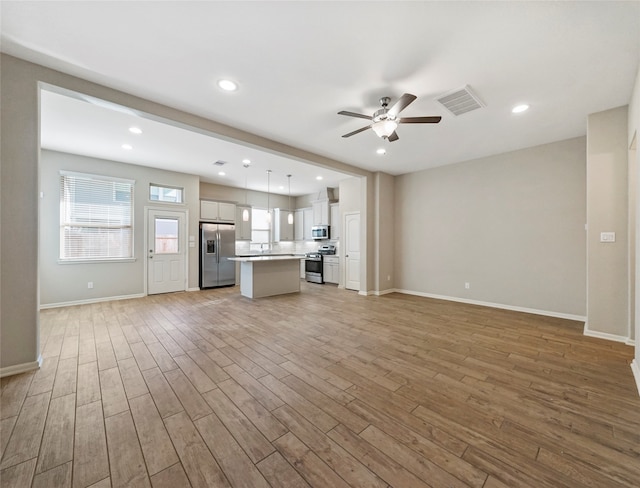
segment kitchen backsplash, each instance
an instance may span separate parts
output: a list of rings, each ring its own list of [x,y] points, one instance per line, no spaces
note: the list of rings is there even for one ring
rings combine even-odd
[[[306,241],[284,242],[277,242],[271,243],[270,248],[267,244],[253,243],[246,241],[236,241],[236,255],[259,253],[262,251],[278,254],[304,254],[317,251],[321,245],[329,243],[336,246],[336,253],[339,254],[339,241],[330,240],[326,241]]]

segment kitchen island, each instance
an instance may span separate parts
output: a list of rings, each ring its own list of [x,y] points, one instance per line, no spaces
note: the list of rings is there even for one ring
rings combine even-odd
[[[290,293],[300,292],[300,260],[306,257],[299,255],[261,255],[259,256],[252,256],[229,258],[229,260],[240,262],[240,290],[242,295],[249,298],[258,298]]]

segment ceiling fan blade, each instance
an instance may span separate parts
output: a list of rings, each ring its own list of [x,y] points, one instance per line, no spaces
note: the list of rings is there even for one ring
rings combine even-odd
[[[354,131],[349,133],[342,136],[344,138],[350,137],[361,132],[370,128],[372,126],[368,125],[370,126],[366,126]]]
[[[438,116],[425,116],[423,117],[405,117],[398,119],[398,123],[439,123],[442,117]]]
[[[411,94],[406,93],[400,97],[396,102],[388,111],[388,115],[391,117],[397,117],[398,114],[417,98],[416,96]]]
[[[399,138],[396,131],[395,131],[388,137],[388,141],[392,142],[398,140]]]
[[[362,118],[370,120],[372,120],[372,116],[369,116],[352,112],[348,111],[341,111],[337,113],[340,115],[350,116],[353,117]]]

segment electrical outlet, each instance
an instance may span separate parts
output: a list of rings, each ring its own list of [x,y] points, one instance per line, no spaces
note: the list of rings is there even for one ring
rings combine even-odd
[[[469,282],[465,282],[464,287],[465,285],[465,289],[470,289],[470,284]]]
[[[93,282],[88,282],[87,285],[88,289],[93,289]]]
[[[387,281],[390,281],[391,279],[391,275],[387,275]]]
[[[615,243],[616,239],[616,233],[614,232],[601,232],[600,235],[600,242],[607,243]]]

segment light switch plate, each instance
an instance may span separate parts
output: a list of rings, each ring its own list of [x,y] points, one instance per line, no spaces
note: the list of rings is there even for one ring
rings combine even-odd
[[[601,232],[600,237],[600,242],[607,243],[614,243],[615,241],[615,232]]]

